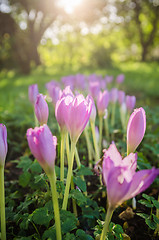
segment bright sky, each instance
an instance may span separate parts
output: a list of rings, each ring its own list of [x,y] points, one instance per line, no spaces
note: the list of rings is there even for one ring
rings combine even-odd
[[[59,5],[61,7],[63,7],[66,12],[66,13],[70,14],[73,13],[74,9],[75,8],[82,3],[83,0],[59,0],[58,6]]]

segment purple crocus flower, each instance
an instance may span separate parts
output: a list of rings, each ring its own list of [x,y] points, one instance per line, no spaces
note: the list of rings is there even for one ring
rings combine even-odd
[[[134,152],[142,140],[144,136],[146,128],[146,115],[144,110],[141,106],[141,108],[135,109],[133,113],[131,115],[129,119],[129,121],[127,127],[127,149],[128,153],[133,152]]]
[[[124,81],[125,77],[125,75],[123,74],[119,74],[116,79],[116,81],[119,85],[120,84]]]
[[[109,102],[109,93],[106,89],[103,93],[100,91],[98,96],[97,99],[97,107],[99,116],[102,115],[106,114],[105,113],[106,108],[107,109]]]
[[[67,107],[65,113],[65,122],[68,130],[70,134],[71,140],[76,143],[79,137],[83,131],[87,124],[89,120],[92,109],[92,98],[89,96],[85,99],[83,95],[81,94],[79,95],[78,95],[73,98],[70,96],[66,96],[64,101],[65,101]]]
[[[116,88],[112,88],[110,91],[110,101],[114,103],[117,101],[118,97],[118,89]]]
[[[108,84],[112,82],[113,80],[113,76],[106,75],[105,78],[106,83],[108,83]]]
[[[92,98],[92,109],[90,117],[90,120],[91,122],[95,122],[96,116],[96,107],[94,102]]]
[[[47,97],[42,95],[44,94],[38,94],[37,97],[36,102],[34,107],[35,109],[35,114],[40,125],[47,124],[49,112],[48,105],[45,99]]]
[[[105,151],[103,159],[102,172],[103,176],[103,180],[107,188],[107,193],[109,208],[115,209],[117,207],[125,201],[136,196],[138,194],[142,192],[148,188],[154,180],[159,174],[159,169],[152,168],[152,169],[147,170],[143,170],[136,172],[137,160],[137,154],[131,153],[126,157],[123,160],[122,158],[115,145],[116,144],[111,144],[108,150]]]
[[[0,125],[0,166],[4,166],[5,161],[7,153],[8,148],[7,141],[7,130],[5,125],[1,124]]]
[[[38,87],[38,85],[36,84],[32,84],[34,85],[30,85],[28,89],[28,93],[29,99],[33,106],[35,104],[37,95],[39,94]]]
[[[125,92],[120,90],[119,92],[118,90],[118,101],[121,106],[122,104],[125,100]]]
[[[100,82],[98,81],[91,81],[89,84],[89,89],[90,95],[94,98],[92,99],[96,99],[100,91]]]
[[[126,98],[126,104],[128,111],[132,112],[131,111],[135,108],[136,101],[136,97],[135,96],[131,96],[127,95]]]
[[[27,138],[29,146],[30,149],[35,158],[36,158],[41,166],[47,174],[53,171],[55,162],[56,154],[57,137],[53,136],[49,128],[45,123],[44,125],[39,127],[35,127],[34,129],[31,128],[27,130]]]

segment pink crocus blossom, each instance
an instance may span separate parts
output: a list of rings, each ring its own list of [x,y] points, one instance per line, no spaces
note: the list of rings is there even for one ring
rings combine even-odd
[[[116,88],[112,88],[110,91],[110,101],[114,103],[117,101],[118,97],[118,89]]]
[[[103,92],[100,91],[98,96],[97,99],[97,108],[99,116],[103,115],[104,116],[106,108],[107,109],[109,102],[109,92],[106,90]]]
[[[67,130],[66,121],[67,117],[66,117],[68,113],[69,104],[72,103],[74,96],[70,95],[72,94],[66,94],[65,96],[66,91],[62,93],[63,98],[62,96],[57,102],[55,108],[55,113],[56,119],[60,127],[62,132],[66,132]],[[69,88],[70,89],[69,85],[68,87],[65,88],[65,90]]]
[[[92,98],[89,96],[85,99],[83,95],[81,94],[79,95],[78,95],[73,98],[70,96],[66,96],[65,102],[67,107],[65,113],[65,122],[68,130],[70,134],[71,140],[76,143],[79,137],[83,131],[87,124],[89,120],[92,109]]]
[[[91,122],[95,122],[96,116],[96,107],[94,102],[92,98],[92,109],[90,117],[90,120]]]
[[[119,85],[120,84],[124,81],[125,77],[125,75],[123,74],[119,74],[116,79],[116,81]]]
[[[131,96],[127,95],[126,98],[126,105],[129,112],[131,112],[135,107],[136,101],[136,97],[135,96]]]
[[[49,113],[48,105],[45,99],[47,97],[42,95],[43,94],[38,94],[37,97],[36,102],[34,108],[35,106],[35,112],[37,119],[40,124],[40,125],[47,124]]]
[[[142,140],[144,136],[146,128],[146,115],[144,110],[141,106],[141,108],[135,109],[133,113],[131,115],[128,122],[127,129],[127,149],[128,153],[133,152],[134,152]]]
[[[94,98],[92,99],[96,99],[100,91],[100,82],[96,80],[97,81],[91,81],[89,84],[89,89],[90,95]]]
[[[49,128],[45,123],[44,125],[39,127],[35,127],[34,129],[31,128],[27,130],[27,138],[29,147],[32,153],[46,173],[51,173],[49,172],[53,171],[55,162],[56,154],[57,137],[53,136]]]
[[[39,94],[38,87],[38,85],[36,84],[32,84],[34,85],[30,85],[28,89],[28,93],[29,99],[33,106],[35,104],[37,95]]]
[[[0,125],[0,166],[4,166],[5,161],[7,153],[8,148],[7,141],[7,130],[5,125],[1,124]]]
[[[125,92],[120,90],[119,92],[118,90],[118,101],[121,106],[125,100]]]
[[[111,144],[108,150],[105,151],[103,159],[102,172],[103,176],[103,180],[107,188],[107,193],[109,208],[115,209],[117,207],[125,201],[129,199],[134,197],[148,188],[154,180],[159,174],[159,169],[152,168],[152,169],[147,170],[143,170],[136,172],[137,162],[137,154],[131,153],[126,157],[123,160],[122,158],[115,145],[116,144]]]

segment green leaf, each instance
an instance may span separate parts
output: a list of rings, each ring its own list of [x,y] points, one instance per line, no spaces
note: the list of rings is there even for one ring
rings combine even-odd
[[[71,190],[69,196],[70,197],[71,197],[77,201],[77,203],[79,206],[83,204],[86,204],[87,200],[87,198],[78,190],[77,190],[73,189],[75,190]]]
[[[140,204],[145,205],[147,207],[152,208],[153,206],[154,205],[150,202],[146,200],[142,199],[137,202],[142,203]]]
[[[44,225],[48,225],[53,218],[52,215],[51,216],[48,212],[48,209],[44,207],[42,208],[36,209],[32,214],[32,220],[33,220],[35,224]]]
[[[76,231],[76,237],[77,235],[76,239],[81,240],[93,240],[93,239],[90,235],[86,234],[83,230],[79,229]]]
[[[38,163],[36,159],[35,159],[31,166],[30,165],[30,170],[34,173],[38,173],[39,175],[42,171],[42,168],[39,163]]]
[[[149,215],[144,213],[137,213],[135,214],[145,219],[149,218]]]
[[[65,187],[63,182],[61,181],[56,181],[56,184],[57,192],[60,193],[64,194],[64,191]]]
[[[151,201],[155,199],[153,197],[143,193],[142,196],[143,197],[149,201]]]
[[[159,224],[159,219],[156,215],[152,214],[153,215],[153,219],[156,224]]]
[[[154,199],[155,200],[152,200],[153,203],[156,208],[159,209],[159,201],[158,201]]]
[[[17,163],[17,168],[22,168],[23,170],[23,172],[28,171],[28,170],[30,167],[32,163],[32,160],[27,156],[23,156],[19,158],[21,159],[20,160],[18,164]]]
[[[44,239],[51,240],[56,240],[56,232],[55,228],[52,227],[50,228],[44,232],[43,237],[42,235],[42,240],[46,240]]]
[[[94,174],[92,172],[91,169],[88,169],[90,168],[83,166],[85,165],[81,165],[81,168],[78,170],[77,174],[78,176],[81,175],[85,176],[92,175]]]
[[[157,225],[157,224],[148,218],[149,219],[145,219],[146,224],[150,227],[148,228],[152,228],[150,229],[155,230]]]
[[[60,218],[61,220],[61,224],[62,232],[65,233],[69,232],[77,228],[77,220],[74,214],[70,212],[65,210],[61,210]]]
[[[87,188],[86,186],[86,182],[81,179],[81,177],[73,177],[73,181],[75,184],[76,185],[80,188],[79,189],[83,191],[84,192],[86,192]]]
[[[19,184],[20,186],[25,187],[29,184],[31,178],[31,174],[29,172],[25,171],[24,173],[20,175],[19,180]]]
[[[65,240],[76,240],[76,238],[74,234],[67,233],[64,239]]]

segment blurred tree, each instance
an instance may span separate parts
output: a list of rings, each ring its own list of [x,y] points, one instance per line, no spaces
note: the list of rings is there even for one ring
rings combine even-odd
[[[117,15],[121,17],[123,21],[121,21],[124,27],[126,36],[131,41],[136,40],[134,41],[139,43],[141,47],[141,60],[144,61],[146,60],[149,52],[154,46],[155,42],[155,39],[159,38],[159,1],[157,0],[115,0],[115,5],[117,9]]]
[[[46,30],[57,18],[61,13],[63,13],[61,9],[57,7],[54,0],[19,0],[1,0],[0,9],[0,33],[1,37],[8,33],[12,38],[12,48],[14,59],[18,64],[23,73],[29,73],[31,69],[31,63],[34,63],[36,66],[40,64],[40,59],[38,51],[38,46],[43,35]],[[7,7],[8,13],[3,12]]]

